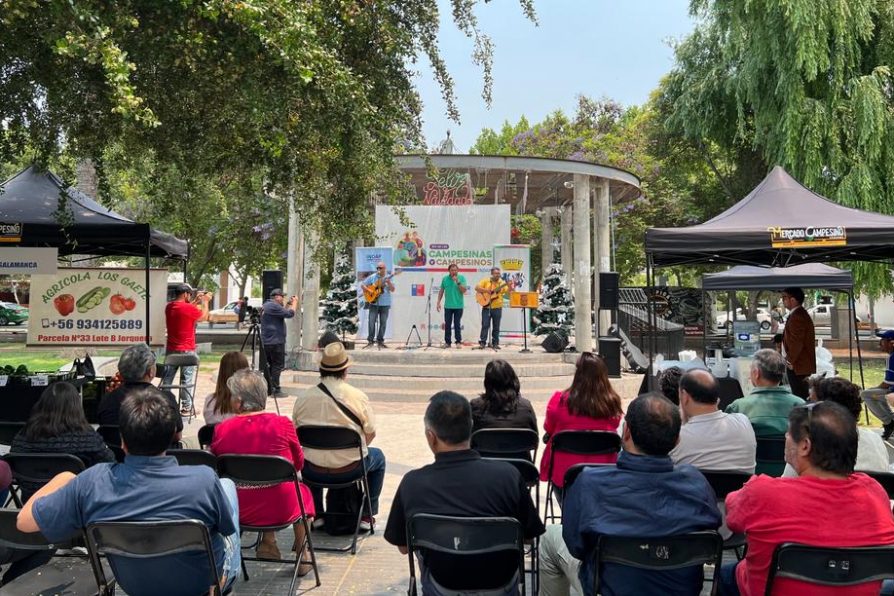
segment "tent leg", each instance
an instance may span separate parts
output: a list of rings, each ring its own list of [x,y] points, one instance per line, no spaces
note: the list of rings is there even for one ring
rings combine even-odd
[[[655,325],[652,318],[653,314],[653,308],[651,291],[653,274],[651,254],[647,254],[646,273],[647,318],[648,322],[647,328],[649,333],[649,365],[646,372],[647,378],[647,390],[651,392],[654,388],[653,377],[653,367],[655,347],[654,343],[655,337]]]
[[[150,256],[151,244],[147,241],[145,256],[145,274],[146,296],[147,296],[145,304],[145,340],[147,345],[151,345],[150,324],[150,301],[151,297],[150,286]]]

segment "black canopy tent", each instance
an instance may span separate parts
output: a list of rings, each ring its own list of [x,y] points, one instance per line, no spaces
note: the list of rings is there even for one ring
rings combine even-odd
[[[160,257],[184,260],[188,258],[188,245],[186,241],[153,229],[147,224],[135,222],[106,208],[73,187],[66,187],[60,179],[49,171],[42,171],[32,164],[0,185],[0,223],[21,225],[21,240],[14,242],[4,242],[3,247],[57,247],[60,256],[79,254],[97,256],[142,256],[145,260],[145,280],[148,294],[149,286],[150,257]],[[149,336],[149,301],[147,298],[145,318],[147,341]]]
[[[683,228],[648,228],[645,235],[647,285],[653,285],[654,268],[688,264],[722,264],[788,268],[796,265],[834,261],[890,261],[894,256],[894,217],[841,206],[807,189],[793,178],[781,166],[776,166],[755,189],[739,202],[705,223]],[[849,304],[853,314],[853,294],[851,290]],[[852,315],[850,323],[856,327],[856,321]],[[654,308],[650,308],[650,320],[654,315]]]
[[[748,266],[735,266],[726,271],[702,275],[702,294],[713,291],[750,290],[781,290],[787,287],[796,287],[826,290],[843,293],[848,297],[849,319],[848,323],[849,339],[849,358],[851,369],[851,379],[853,379],[853,341],[858,331],[855,326],[853,279],[852,272],[820,263],[808,263],[784,268],[775,268]],[[861,348],[857,340],[857,350],[861,387],[864,383]]]

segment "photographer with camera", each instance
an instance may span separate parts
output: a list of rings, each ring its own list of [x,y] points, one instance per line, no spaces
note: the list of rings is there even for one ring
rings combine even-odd
[[[261,341],[269,371],[270,390],[275,398],[286,397],[280,386],[280,376],[285,364],[285,348],[286,336],[285,319],[294,318],[298,303],[298,296],[291,296],[286,306],[283,291],[278,288],[271,291],[269,299],[262,306],[260,319]]]
[[[211,293],[202,291],[194,291],[189,284],[183,283],[176,286],[174,298],[166,305],[165,312],[167,331],[166,354],[196,354],[195,330],[197,322],[208,320],[209,304],[212,297]],[[180,385],[192,386],[197,370],[197,366],[180,367]],[[188,391],[180,390],[180,415],[190,415],[193,407],[192,397]],[[172,385],[177,369],[173,367],[166,367],[161,383],[163,385]]]

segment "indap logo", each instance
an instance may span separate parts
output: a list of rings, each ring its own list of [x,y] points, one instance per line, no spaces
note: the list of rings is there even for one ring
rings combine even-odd
[[[507,271],[518,271],[522,269],[524,261],[522,259],[510,258],[500,260],[500,265],[502,270]]]

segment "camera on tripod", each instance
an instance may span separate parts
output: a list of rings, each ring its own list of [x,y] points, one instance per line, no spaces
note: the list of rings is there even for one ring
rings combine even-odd
[[[260,324],[261,309],[248,305],[246,305],[246,317],[249,321],[250,325],[256,325]]]

